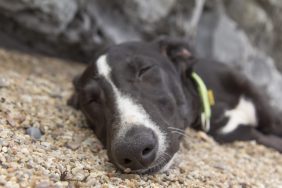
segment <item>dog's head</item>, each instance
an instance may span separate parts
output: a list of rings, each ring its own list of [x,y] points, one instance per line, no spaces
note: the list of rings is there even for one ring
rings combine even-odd
[[[89,65],[82,75],[74,80],[75,92],[70,101],[72,105],[77,107],[82,110],[98,138],[102,141],[106,148],[110,159],[118,168],[123,169],[130,168],[133,172],[140,173],[153,173],[165,168],[169,165],[178,149],[182,131],[196,120],[199,110],[196,103],[197,94],[190,76],[194,62],[190,47],[185,43],[178,40],[168,39],[160,39],[151,43],[137,42],[131,42],[113,46],[104,51],[97,57],[93,63]]]

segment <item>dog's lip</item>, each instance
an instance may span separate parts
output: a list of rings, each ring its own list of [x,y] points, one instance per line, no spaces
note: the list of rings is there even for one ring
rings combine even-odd
[[[163,162],[158,163],[155,165],[139,172],[135,172],[137,173],[142,174],[153,174],[158,172],[162,170],[160,169],[162,169],[168,164],[169,160],[169,159],[165,160],[161,161]]]
[[[148,174],[148,175],[156,173],[160,171],[168,164],[171,159],[172,158],[164,158],[160,157],[155,160],[155,161],[159,161],[161,162],[156,162],[152,165],[146,168],[137,170],[130,170],[130,173],[134,173],[144,175],[144,174]],[[118,164],[116,164],[118,168],[122,170],[124,172],[128,169],[121,166]]]

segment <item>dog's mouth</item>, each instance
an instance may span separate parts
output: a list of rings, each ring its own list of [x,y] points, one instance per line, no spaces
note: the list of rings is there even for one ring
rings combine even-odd
[[[147,175],[154,174],[158,172],[162,172],[167,170],[170,167],[171,163],[172,162],[174,157],[168,157],[168,155],[158,157],[149,167],[143,169],[133,170],[126,168],[123,167],[118,164],[117,163],[118,168],[122,170],[123,172],[128,173],[133,173],[142,175],[147,174]]]

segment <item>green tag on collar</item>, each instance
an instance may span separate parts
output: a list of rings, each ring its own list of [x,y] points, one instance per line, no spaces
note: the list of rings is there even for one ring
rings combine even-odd
[[[211,108],[211,106],[209,98],[209,92],[204,82],[200,76],[197,73],[193,72],[192,71],[192,75],[191,75],[193,79],[197,85],[198,92],[200,96],[202,104],[202,111],[203,109],[201,116],[202,129],[206,132],[208,132],[210,129]],[[211,91],[210,93],[212,93]]]

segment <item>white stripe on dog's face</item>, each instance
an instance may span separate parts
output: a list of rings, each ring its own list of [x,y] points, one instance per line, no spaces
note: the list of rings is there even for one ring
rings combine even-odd
[[[142,106],[142,105],[137,103],[133,99],[126,95],[121,93],[117,87],[116,87],[111,79],[111,68],[108,63],[106,55],[103,55],[98,58],[97,63],[98,74],[104,77],[111,85],[114,91],[115,101],[118,111],[119,118],[121,122],[119,124],[118,133],[115,135],[117,139],[123,139],[125,135],[130,128],[135,125],[142,126],[149,128],[154,132],[157,137],[159,145],[156,159],[165,152],[167,146],[165,133],[163,133],[155,122],[153,122]]]
[[[228,122],[225,126],[220,129],[220,133],[223,134],[227,134],[232,132],[238,128],[240,126],[255,126],[257,125],[257,121],[256,112],[254,104],[250,101],[249,101],[243,96],[242,96],[239,101],[239,102],[235,108],[231,110],[229,110],[225,112],[225,116],[229,117],[229,121]]]

